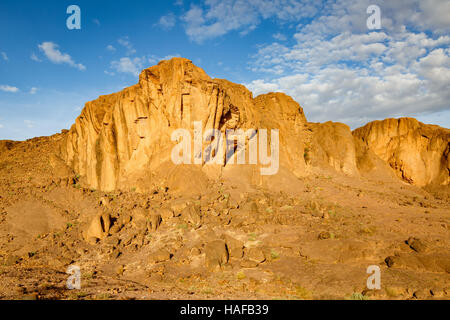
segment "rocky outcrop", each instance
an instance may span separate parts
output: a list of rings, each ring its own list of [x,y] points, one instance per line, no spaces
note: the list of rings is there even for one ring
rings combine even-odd
[[[18,142],[10,140],[0,140],[0,153],[3,152],[10,150],[15,146]]]
[[[81,114],[68,132],[64,132],[64,140],[61,145],[60,156],[72,171],[81,176],[80,180],[85,186],[106,191],[117,189],[147,191],[162,187],[194,193],[206,189],[210,179],[232,179],[234,183],[244,183],[274,188],[282,186],[289,188],[290,182],[311,172],[310,167],[330,168],[347,175],[396,180],[395,175],[407,182],[421,186],[432,184],[449,184],[450,161],[449,154],[449,130],[437,126],[425,125],[414,119],[406,118],[372,122],[352,132],[345,124],[329,122],[323,123],[308,123],[300,105],[284,93],[269,93],[255,97],[244,86],[220,79],[213,79],[189,60],[181,58],[174,58],[142,71],[138,83],[117,93],[101,97],[86,104]],[[207,139],[204,135],[212,128],[223,134],[229,130],[240,130],[248,136],[242,141],[232,141],[222,153],[217,150],[212,151],[220,138]],[[261,161],[265,154],[273,154],[270,148],[273,139],[279,140],[277,166],[268,178],[262,177],[270,164]],[[176,164],[171,157],[181,141],[189,146],[181,151],[188,154],[189,164]],[[173,133],[180,129],[185,129],[191,133],[188,137],[181,135],[174,138]],[[215,158],[223,160],[215,164],[207,163],[207,150],[211,151],[210,159]],[[250,146],[250,138],[258,136],[257,150]],[[252,163],[250,150],[256,150],[256,154],[257,164]],[[200,150],[195,147],[196,133],[200,133]],[[266,150],[260,148],[262,139],[268,141]],[[240,157],[239,146],[244,146],[244,158]],[[243,158],[246,165],[234,165]],[[271,136],[276,129],[280,135]],[[10,146],[4,143],[3,150]]]
[[[388,119],[381,121],[376,121],[369,123],[363,127],[354,130],[353,134],[355,138],[380,158],[386,162],[395,172],[397,176],[406,182],[420,186],[435,184],[448,185],[450,181],[450,130],[434,125],[426,125],[412,118],[402,118],[398,119]]]
[[[114,94],[103,96],[86,104],[82,112],[66,135],[61,151],[61,156],[73,170],[85,178],[85,182],[89,187],[106,191],[118,188],[136,188],[140,190],[150,189],[157,173],[166,173],[165,178],[174,180],[173,170],[175,166],[171,160],[171,152],[177,141],[171,141],[171,135],[177,128],[184,128],[194,132],[194,122],[200,121],[203,134],[209,129],[216,129],[224,132],[228,129],[280,129],[280,163],[284,166],[294,167],[300,170],[304,167],[302,136],[305,130],[306,120],[302,109],[292,98],[280,93],[272,93],[260,96],[254,99],[251,92],[241,85],[218,79],[212,79],[201,69],[193,65],[191,61],[181,58],[174,58],[142,71],[139,78],[139,83]],[[195,177],[175,180],[183,180],[187,183],[194,179],[200,185],[202,180],[197,173]],[[211,169],[204,169],[204,158],[200,165],[202,172],[208,173]],[[184,172],[174,172],[183,177],[190,177]],[[221,166],[216,166],[213,170],[220,173]],[[203,143],[203,149],[207,148],[209,144]],[[190,166],[187,170],[197,170]]]
[[[97,214],[91,222],[87,230],[84,235],[85,240],[94,242],[94,243],[99,239],[106,237],[110,229],[111,225],[111,218],[109,214],[100,212],[101,213]]]
[[[356,153],[354,140],[350,128],[346,125],[342,123],[335,123],[330,121],[325,123],[310,123],[310,127],[313,133],[312,139],[304,156],[309,163],[310,160],[313,166],[329,166],[338,172],[348,175],[358,175],[358,171],[356,163]],[[308,152],[311,151],[311,156]]]

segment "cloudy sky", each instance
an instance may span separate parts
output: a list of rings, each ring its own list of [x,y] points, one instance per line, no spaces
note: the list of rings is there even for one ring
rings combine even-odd
[[[172,56],[182,56],[190,59],[213,77],[223,78],[246,85],[256,95],[271,91],[284,92],[294,97],[302,106],[309,121],[341,121],[355,128],[369,121],[389,117],[411,116],[425,122],[450,128],[450,0],[391,0],[387,1],[365,0],[357,1],[281,0],[125,1],[121,0],[57,1],[39,1],[1,0],[0,5],[0,139],[22,139],[51,134],[70,127],[86,102],[136,83],[140,70]],[[81,29],[67,29],[67,6],[77,4],[81,10]],[[367,8],[375,4],[380,10],[380,28],[368,29],[367,19],[373,24],[374,12]]]

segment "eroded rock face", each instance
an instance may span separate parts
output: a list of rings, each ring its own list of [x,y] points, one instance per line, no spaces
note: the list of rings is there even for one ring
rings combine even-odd
[[[394,170],[398,177],[409,183],[421,186],[432,184],[448,185],[450,181],[450,130],[434,125],[426,125],[412,118],[401,118],[399,119],[388,119],[381,121],[376,121],[369,123],[363,127],[354,130],[353,134],[355,138],[363,142],[372,151],[383,160]]]
[[[181,58],[174,58],[142,71],[139,78],[139,83],[114,94],[103,96],[86,104],[81,114],[67,134],[61,152],[62,157],[73,170],[85,178],[89,187],[107,191],[119,188],[131,188],[136,187],[141,190],[149,189],[157,168],[167,173],[175,169],[170,157],[176,142],[171,141],[171,134],[175,129],[184,128],[194,132],[194,121],[201,121],[204,134],[207,129],[217,129],[223,132],[228,129],[280,129],[280,164],[287,166],[294,166],[301,171],[304,166],[302,137],[306,120],[302,109],[292,98],[280,93],[270,93],[253,99],[252,93],[243,86],[219,79],[212,79],[201,69],[193,65],[191,61]],[[197,184],[202,183],[196,174]],[[213,169],[221,172],[219,166]],[[181,177],[187,175],[180,173]]]
[[[309,123],[313,133],[310,145],[304,155],[305,159],[308,161],[310,156],[312,164],[316,166],[320,166],[329,165],[338,172],[348,175],[358,175],[356,159],[355,143],[350,128],[346,125],[342,123],[329,122],[323,123]],[[313,152],[311,156],[308,153],[309,151]]]
[[[372,122],[352,132],[345,124],[329,122],[320,124],[307,122],[302,109],[292,98],[282,93],[269,93],[253,98],[252,93],[243,86],[219,79],[213,79],[189,60],[181,58],[175,58],[141,71],[138,84],[87,103],[71,129],[65,133],[60,156],[75,173],[81,175],[87,187],[107,191],[118,189],[129,189],[139,191],[149,191],[162,186],[175,190],[195,193],[206,189],[210,179],[224,178],[240,183],[271,188],[287,186],[298,177],[307,175],[310,167],[329,167],[343,174],[396,180],[394,173],[403,180],[419,186],[434,184],[450,184],[450,130],[431,125],[425,125],[412,118],[392,119]],[[203,136],[210,128],[221,131],[242,129],[244,133],[254,128],[261,137],[261,129],[266,129],[269,149],[272,137],[270,132],[276,128],[279,133],[279,167],[274,175],[262,176],[260,153],[257,165],[249,164],[249,145],[246,139],[246,165],[235,165],[226,160],[226,151],[223,155],[223,164],[212,165],[204,163],[205,159],[196,164],[194,159],[198,154],[194,147],[196,123],[200,123]],[[175,165],[171,158],[172,151],[179,141],[172,141],[171,133],[180,128],[187,129],[191,134],[191,159],[193,164]],[[203,157],[209,142],[203,141]]]

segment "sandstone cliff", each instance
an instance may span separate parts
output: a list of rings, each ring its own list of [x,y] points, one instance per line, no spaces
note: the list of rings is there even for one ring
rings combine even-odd
[[[409,183],[421,186],[432,184],[448,185],[450,181],[450,130],[434,125],[426,125],[412,118],[401,118],[399,119],[388,119],[381,121],[376,121],[369,123],[363,127],[354,130],[353,134],[355,139],[359,140],[392,168],[399,178]]]
[[[61,149],[61,156],[74,171],[84,177],[87,185],[92,188],[106,190],[137,187],[141,190],[150,189],[156,174],[163,174],[163,178],[175,180],[173,175],[183,169],[173,167],[170,157],[175,142],[171,140],[171,134],[175,129],[184,128],[194,132],[194,121],[201,121],[203,132],[208,129],[216,129],[223,132],[227,129],[269,129],[274,128],[280,130],[280,165],[298,168],[296,172],[302,172],[304,168],[302,136],[306,127],[306,119],[300,106],[292,98],[280,93],[272,93],[253,98],[252,93],[243,86],[219,79],[212,79],[200,68],[193,65],[191,61],[181,58],[174,58],[142,71],[139,78],[139,83],[114,94],[99,97],[96,101],[88,102],[68,133]],[[194,186],[203,180],[196,174],[181,172],[180,177],[187,183],[197,180]],[[199,169],[189,165],[189,171],[211,174],[211,168],[204,168],[201,164]],[[217,176],[223,168],[215,166],[212,171]]]
[[[347,125],[340,123],[334,123],[330,121],[325,123],[310,123],[309,125],[312,130],[313,134],[312,140],[310,144],[310,149],[312,150],[312,154],[310,157],[311,164],[315,166],[322,166],[327,165],[339,172],[349,175],[355,176],[359,174],[356,162],[356,152],[354,140],[350,129]]]
[[[362,176],[392,180],[396,176],[406,182],[420,186],[435,184],[449,185],[450,163],[449,152],[450,130],[436,126],[423,124],[412,118],[392,119],[372,122],[352,132],[346,124],[329,122],[321,124],[308,123],[300,105],[284,93],[269,93],[254,98],[251,92],[243,86],[221,79],[213,79],[189,60],[181,58],[174,58],[142,71],[137,84],[118,92],[87,103],[72,127],[65,135],[60,154],[69,167],[82,177],[82,182],[89,187],[106,191],[117,189],[135,189],[139,191],[147,191],[163,184],[173,189],[193,191],[206,188],[209,179],[215,180],[220,177],[254,185],[288,185],[292,181],[311,172],[311,168],[331,168],[342,174],[358,177]],[[249,140],[245,140],[245,165],[235,165],[227,161],[226,155],[237,151],[236,147],[216,156],[223,158],[223,164],[205,164],[205,150],[216,143],[212,138],[210,142],[202,142],[203,157],[198,163],[199,150],[192,146],[196,131],[204,133],[209,129],[216,129],[223,133],[227,130],[266,130],[269,146],[272,138],[270,133],[273,128],[279,130],[279,168],[273,176],[261,176],[261,168],[268,164],[249,164]],[[179,128],[187,129],[194,136],[189,145],[193,165],[175,165],[170,157],[179,140],[172,140],[172,133]],[[256,156],[261,160],[261,153]],[[200,122],[200,128],[195,126]]]

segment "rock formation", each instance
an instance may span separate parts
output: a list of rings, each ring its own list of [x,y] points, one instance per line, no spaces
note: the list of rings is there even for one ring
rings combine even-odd
[[[434,125],[426,125],[412,118],[403,118],[399,119],[388,119],[381,121],[375,121],[355,130],[353,133],[355,139],[359,139],[371,150],[394,170],[398,177],[409,183],[421,186],[432,184],[448,185],[450,181],[450,130]]]
[[[243,86],[219,79],[212,79],[201,69],[195,66],[187,59],[175,58],[168,61],[161,61],[158,65],[144,70],[139,77],[139,83],[120,92],[99,98],[86,104],[82,112],[68,133],[61,151],[62,158],[79,174],[85,178],[88,186],[95,189],[110,190],[136,187],[141,190],[150,189],[155,171],[171,173],[175,169],[170,157],[175,142],[171,140],[171,133],[178,128],[184,128],[194,132],[194,121],[201,121],[203,133],[209,129],[216,129],[224,132],[228,129],[278,129],[283,133],[280,137],[280,154],[284,155],[280,161],[301,171],[304,167],[302,137],[307,123],[301,107],[291,98],[281,93],[271,93],[253,98],[252,93]],[[179,175],[187,182],[193,179]],[[196,170],[190,166],[189,171]],[[213,171],[221,170],[216,167]]]
[[[270,181],[274,184],[283,185],[290,179],[307,175],[312,167],[329,167],[345,175],[358,176],[362,173],[391,177],[393,172],[404,181],[421,186],[432,184],[449,184],[450,163],[449,154],[449,130],[437,126],[425,125],[413,119],[390,119],[370,123],[352,133],[349,127],[343,124],[329,122],[321,124],[308,123],[300,105],[287,95],[280,93],[269,93],[253,98],[252,93],[243,86],[219,79],[213,79],[187,59],[174,58],[142,71],[137,84],[118,92],[87,103],[72,127],[65,135],[60,154],[62,158],[82,179],[87,187],[108,191],[119,189],[131,189],[139,191],[148,191],[163,183],[171,188],[189,190],[204,189],[209,178],[234,177],[259,185]],[[195,129],[203,133],[213,128],[223,133],[230,130],[266,129],[269,142],[272,137],[269,132],[273,129],[279,129],[279,169],[273,177],[262,177],[260,171],[261,164],[234,166],[226,161],[226,155],[235,151],[228,149],[223,153],[223,164],[205,166],[205,151],[214,144],[214,139],[208,143],[202,142],[203,158],[197,165],[194,158],[200,156],[194,146],[191,157],[195,165],[175,165],[171,159],[172,150],[179,140],[172,140],[172,132],[182,127],[195,135]],[[194,125],[201,122],[200,129]],[[251,158],[247,151],[246,159]]]
[[[356,164],[356,152],[354,140],[350,129],[347,125],[340,123],[334,123],[330,121],[325,123],[309,123],[313,133],[313,137],[309,147],[313,154],[311,161],[312,165],[319,166],[328,165],[337,171],[349,175],[358,175],[357,165]],[[310,156],[305,154],[305,158]]]

